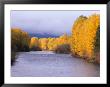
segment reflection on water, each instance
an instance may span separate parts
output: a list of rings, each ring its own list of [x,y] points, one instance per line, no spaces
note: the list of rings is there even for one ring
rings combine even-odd
[[[24,77],[96,77],[100,76],[100,67],[97,65],[90,63],[88,63],[82,59],[70,57],[72,56],[69,54],[56,54],[51,51],[36,51],[32,52],[32,51],[30,52],[20,52],[18,56],[17,61],[14,66],[11,67],[11,76]]]

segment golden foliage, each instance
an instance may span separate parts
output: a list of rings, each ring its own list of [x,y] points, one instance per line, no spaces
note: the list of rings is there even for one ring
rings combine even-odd
[[[95,44],[94,46],[95,41],[96,33],[99,28],[98,28],[100,25],[100,16],[98,14],[94,14],[88,17],[89,18],[82,16],[80,16],[75,22],[72,29],[72,38],[71,49],[74,55],[75,54],[76,54],[82,57],[86,57],[91,58],[94,56],[94,50]]]
[[[36,37],[32,37],[30,43],[30,48],[35,47],[37,47],[39,45],[38,38]]]
[[[20,28],[12,28],[11,31],[11,46],[12,50],[16,50],[21,51],[28,49],[30,42],[30,38],[27,32],[22,31]]]
[[[42,50],[47,50],[49,48],[47,46],[48,42],[48,38],[41,38],[39,39],[40,47]]]
[[[34,49],[49,50],[55,51],[57,47],[59,52],[59,48],[61,51],[65,49],[65,48],[69,48],[68,44],[69,45],[70,45],[71,50],[72,54],[74,54],[84,58],[94,58],[95,53],[94,49],[99,49],[100,41],[100,15],[98,14],[94,14],[88,17],[82,16],[82,15],[77,18],[73,25],[72,29],[72,33],[69,37],[67,34],[65,34],[56,38],[42,38],[32,37],[30,41],[30,38],[27,32],[25,32],[18,28],[12,28],[11,31],[12,39],[11,37],[12,41],[11,40],[12,44],[12,49],[15,49],[16,48],[20,50],[23,50],[26,46],[31,48],[34,47],[36,48]]]

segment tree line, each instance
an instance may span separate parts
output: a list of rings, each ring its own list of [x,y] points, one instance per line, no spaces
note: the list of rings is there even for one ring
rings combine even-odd
[[[22,29],[16,28],[12,28],[11,31],[11,46],[12,52],[31,51],[39,51],[46,50],[53,51],[57,53],[71,53],[73,57],[74,56],[75,56],[86,59],[92,62],[97,61],[99,64],[100,62],[100,44],[100,15],[98,14],[94,14],[87,17],[82,15],[77,18],[74,23],[72,28],[71,35],[68,36],[66,33],[63,35],[56,38],[50,38],[52,37],[46,38],[30,37],[28,33],[23,31]]]

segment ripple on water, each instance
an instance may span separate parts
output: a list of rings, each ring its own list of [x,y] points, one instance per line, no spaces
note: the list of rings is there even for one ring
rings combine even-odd
[[[24,76],[28,77],[32,76],[37,77],[56,77],[54,76],[59,77],[84,77],[82,76],[91,77],[96,77],[100,76],[100,67],[91,63],[88,63],[82,59],[74,58],[69,54],[56,54],[51,51],[33,51],[35,52],[31,51],[33,52],[20,52],[18,56],[17,61],[14,66],[11,67],[11,76],[19,76],[17,77],[23,76],[24,78]]]

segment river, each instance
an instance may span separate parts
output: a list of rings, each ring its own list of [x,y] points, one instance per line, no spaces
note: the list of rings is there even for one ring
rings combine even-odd
[[[33,51],[29,52],[19,52],[17,56],[17,59],[15,63],[11,68],[11,76],[14,77],[99,77],[100,75],[100,66],[98,65],[94,65],[96,64],[89,63],[84,60],[79,58],[75,58],[73,57],[69,54],[56,54],[51,51]]]

